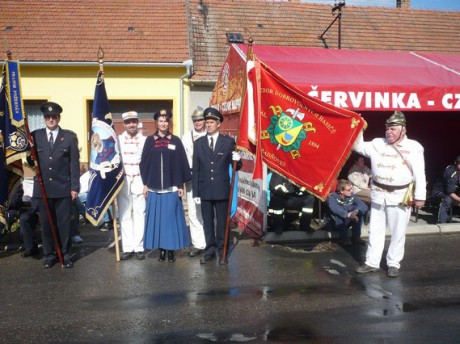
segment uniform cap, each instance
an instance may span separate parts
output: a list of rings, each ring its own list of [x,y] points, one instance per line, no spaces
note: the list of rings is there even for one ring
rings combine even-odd
[[[172,118],[172,112],[170,110],[166,109],[160,109],[159,111],[155,112],[153,117],[155,121],[156,120],[161,116],[165,116],[169,119],[168,120]]]
[[[387,127],[390,126],[406,126],[406,119],[404,114],[400,111],[395,111],[387,120],[385,124]]]
[[[44,102],[40,107],[41,110],[44,116],[55,115],[59,115],[63,111],[62,107],[58,104],[53,102]]]
[[[122,119],[123,121],[133,119],[138,119],[138,113],[135,111],[128,111],[130,112],[126,112],[122,114]]]
[[[224,118],[222,114],[216,109],[211,107],[209,107],[204,110],[204,116],[205,120],[210,119],[214,120],[218,120],[221,122],[223,122]]]
[[[193,112],[191,116],[192,121],[204,120],[204,114],[203,107],[202,109],[199,105]]]

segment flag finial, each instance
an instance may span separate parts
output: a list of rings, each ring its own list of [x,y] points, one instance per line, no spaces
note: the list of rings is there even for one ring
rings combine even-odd
[[[102,61],[104,57],[104,52],[102,48],[100,46],[98,52],[98,53],[97,57],[98,55],[98,59],[100,63],[104,62]]]
[[[252,48],[254,40],[252,36],[250,38],[249,36],[248,43],[248,60],[254,60],[253,51],[253,46]]]
[[[100,47],[99,46],[97,57],[98,57],[99,67],[100,65],[100,70],[103,74],[103,64],[104,52],[102,48]]]

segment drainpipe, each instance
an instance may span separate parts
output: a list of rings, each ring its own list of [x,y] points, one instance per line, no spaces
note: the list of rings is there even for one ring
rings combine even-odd
[[[184,80],[185,78],[190,79],[192,75],[192,71],[193,61],[190,59],[183,62],[183,65],[186,66],[186,73],[179,77],[180,83],[180,115],[179,117],[180,121],[180,133],[179,137],[182,137],[184,133],[184,120],[185,116],[184,109],[184,93],[183,89],[184,85]]]

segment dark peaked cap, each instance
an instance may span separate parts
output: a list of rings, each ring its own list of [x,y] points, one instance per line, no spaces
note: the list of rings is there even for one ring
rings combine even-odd
[[[44,102],[40,107],[41,110],[44,116],[55,115],[59,115],[63,111],[62,107],[58,104],[53,102]]]
[[[218,120],[221,122],[223,122],[224,118],[222,114],[216,109],[211,107],[209,107],[204,110],[204,116],[205,120],[210,119],[214,120]]]

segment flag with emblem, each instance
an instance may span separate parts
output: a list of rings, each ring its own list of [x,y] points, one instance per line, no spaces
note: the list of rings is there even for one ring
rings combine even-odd
[[[0,92],[0,227],[5,228],[7,224],[6,214],[8,202],[15,189],[19,184],[23,175],[22,158],[26,156],[30,148],[25,129],[25,112],[22,97],[20,77],[20,69],[18,61],[6,60],[3,66],[2,73],[2,80]]]
[[[91,146],[90,161],[90,177],[89,186],[86,204],[86,218],[95,226],[100,224],[101,220],[116,197],[122,186],[124,181],[124,171],[117,137],[114,128],[104,81],[103,71],[99,71],[95,91],[92,114],[92,130],[90,142]]]
[[[253,85],[254,109],[257,132],[256,157],[256,165],[265,162],[269,168],[286,177],[292,182],[307,189],[311,193],[322,200],[326,199],[336,182],[337,177],[348,157],[359,133],[364,129],[367,124],[360,115],[354,112],[331,105],[309,96],[293,85],[289,83],[263,63],[256,60],[254,64],[254,70],[247,75]]]

